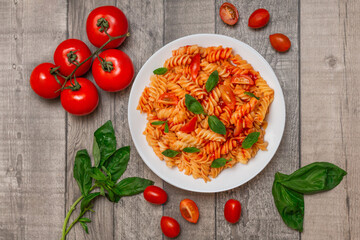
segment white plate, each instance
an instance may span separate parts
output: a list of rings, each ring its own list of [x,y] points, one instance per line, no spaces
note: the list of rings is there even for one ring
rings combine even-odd
[[[275,74],[268,62],[253,48],[242,42],[233,38],[221,35],[211,34],[195,34],[178,39],[164,46],[150,57],[140,70],[133,84],[129,98],[128,113],[128,118],[131,134],[135,145],[139,153],[143,160],[151,170],[166,182],[182,189],[197,192],[219,192],[235,188],[245,183],[250,180],[263,170],[273,157],[280,143],[283,133],[285,125],[285,105],[283,93],[281,87]],[[269,142],[268,151],[259,151],[255,158],[251,159],[247,165],[239,163],[232,168],[223,170],[216,178],[209,182],[205,183],[203,179],[196,179],[181,172],[176,167],[172,168],[168,168],[165,163],[158,158],[148,144],[143,134],[146,124],[146,114],[142,114],[136,109],[140,97],[144,89],[150,82],[150,78],[154,69],[161,67],[167,58],[171,57],[173,50],[186,45],[191,45],[196,44],[203,47],[214,46],[232,47],[235,53],[239,54],[252,65],[255,70],[259,71],[261,75],[275,92],[275,97],[267,117],[268,125],[265,136],[265,140]]]

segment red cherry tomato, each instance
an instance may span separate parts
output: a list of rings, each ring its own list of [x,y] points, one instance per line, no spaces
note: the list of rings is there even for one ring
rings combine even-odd
[[[128,22],[126,17],[124,13],[118,8],[114,6],[103,6],[94,9],[89,15],[87,19],[86,26],[86,30],[89,41],[95,46],[99,48],[109,40],[109,38],[105,32],[106,30],[109,35],[114,37],[126,34],[128,31]],[[112,41],[103,48],[107,49],[116,48],[120,46],[125,39],[125,37]]]
[[[105,91],[114,92],[122,90],[129,86],[134,76],[134,67],[132,62],[129,56],[125,53],[119,50],[115,49],[109,49],[99,54],[99,58],[95,58],[92,68],[92,73],[96,82],[99,87]]]
[[[234,94],[232,90],[229,86],[225,85],[221,85],[220,84],[219,89],[220,87],[221,97],[223,101],[226,105],[227,106],[231,109],[235,109],[236,101],[235,95]]]
[[[89,114],[95,110],[98,104],[99,100],[98,92],[94,84],[89,80],[85,78],[77,78],[76,80],[81,86],[79,90],[64,89],[61,93],[61,103],[64,109],[68,112],[72,114],[80,116]],[[65,86],[67,87],[71,86],[70,81],[68,81]],[[74,79],[71,80],[74,82]]]
[[[199,212],[198,208],[196,204],[193,200],[189,199],[185,199],[180,202],[180,210],[181,214],[184,218],[186,220],[192,223],[197,223],[197,222],[199,218]]]
[[[240,135],[240,134],[243,130],[243,123],[242,119],[239,119],[236,123],[234,131],[234,133],[233,133],[235,137],[239,135]]]
[[[253,80],[250,76],[246,75],[234,75],[231,80],[231,83],[240,84],[254,85],[254,81]]]
[[[174,219],[170,217],[166,216],[163,216],[161,219],[161,228],[164,235],[170,238],[174,238],[177,237],[180,233],[180,226],[178,222]]]
[[[199,69],[200,71],[200,54],[196,54],[192,59],[190,66],[191,74],[193,80],[195,81],[198,75]]]
[[[196,125],[197,121],[197,117],[193,117],[190,121],[183,126],[181,127],[180,131],[187,133],[190,133],[195,130]]]
[[[289,50],[291,46],[291,42],[287,36],[283,34],[279,33],[277,33],[269,36],[270,42],[273,48],[278,51],[281,52],[285,52]]]
[[[262,8],[255,10],[250,16],[248,22],[248,26],[255,29],[264,27],[265,26],[266,26],[269,21],[270,17],[270,16],[269,12],[265,9],[260,9]]]
[[[223,21],[224,22],[229,25],[233,25],[236,24],[239,18],[238,10],[237,9],[233,4],[226,2],[221,5],[219,13],[221,18]]]
[[[143,195],[145,199],[146,200],[151,203],[156,204],[164,204],[167,200],[167,193],[161,188],[156,186],[150,185],[152,186],[149,186],[144,190]]]
[[[90,50],[86,44],[82,41],[77,39],[67,39],[58,45],[54,53],[54,61],[55,65],[60,66],[59,70],[62,74],[66,76],[70,75],[73,70],[75,69],[78,64],[82,62],[92,54]],[[90,59],[78,68],[75,73],[75,76],[79,76],[83,75],[90,69],[91,65],[91,59]]]
[[[178,103],[178,97],[173,93],[163,93],[163,94],[159,96],[158,102],[163,104],[170,105],[177,105]]]
[[[224,208],[224,215],[226,220],[231,223],[235,223],[239,221],[241,213],[241,206],[240,202],[234,199],[231,199],[227,201]]]
[[[56,67],[54,64],[50,63],[43,63],[34,68],[34,69],[31,74],[30,79],[30,83],[31,87],[36,94],[44,98],[49,99],[55,98],[59,96],[61,91],[56,91],[60,89],[65,80],[61,77],[57,76],[58,79],[61,83],[61,85],[57,82],[54,76],[50,73],[51,69]]]

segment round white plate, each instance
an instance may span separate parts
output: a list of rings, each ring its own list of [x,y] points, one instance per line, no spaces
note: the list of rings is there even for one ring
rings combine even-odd
[[[178,39],[164,46],[150,57],[140,70],[132,86],[128,107],[128,119],[132,138],[139,154],[150,169],[161,178],[168,183],[182,189],[197,192],[219,192],[235,188],[245,183],[250,180],[263,170],[273,157],[280,143],[283,133],[285,125],[285,105],[283,93],[281,87],[275,74],[268,62],[253,48],[242,42],[233,38],[221,35],[213,34],[195,34]],[[269,142],[268,151],[259,151],[254,159],[249,160],[247,165],[239,163],[232,168],[223,170],[216,178],[209,182],[205,183],[203,179],[196,179],[181,172],[176,167],[172,168],[167,167],[165,163],[158,158],[148,144],[143,134],[146,124],[146,114],[142,114],[136,109],[140,97],[144,89],[150,82],[150,77],[153,73],[153,70],[163,66],[163,64],[167,58],[171,57],[173,50],[186,45],[191,45],[196,44],[203,47],[216,46],[231,47],[235,53],[239,54],[252,65],[255,70],[259,71],[261,75],[275,92],[275,96],[267,117],[268,125],[265,136],[265,140]]]

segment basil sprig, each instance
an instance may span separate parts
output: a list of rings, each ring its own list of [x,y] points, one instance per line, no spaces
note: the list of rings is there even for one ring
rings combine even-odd
[[[315,162],[297,170],[289,175],[276,172],[272,190],[272,192],[275,204],[285,224],[291,228],[301,232],[303,229],[304,205],[304,194],[312,194],[333,189],[339,184],[347,173],[342,169],[333,164],[326,162]]]
[[[152,72],[157,75],[161,75],[165,74],[168,70],[168,69],[164,67],[161,67],[156,69]]]
[[[244,92],[244,94],[249,96],[252,97],[256,98],[258,101],[260,98],[255,96],[253,93],[249,92]]]
[[[150,124],[155,125],[161,125],[165,123],[164,132],[167,133],[169,132],[169,128],[168,123],[167,121],[155,121]]]
[[[249,134],[248,134],[242,143],[242,148],[247,149],[251,148],[253,145],[254,144],[257,142],[260,135],[260,132],[253,132]]]
[[[226,128],[224,124],[215,116],[209,116],[208,121],[209,126],[212,131],[219,134],[225,135],[226,133]]]
[[[170,157],[171,158],[176,156],[180,153],[179,152],[171,149],[168,149],[164,151],[163,150],[162,154],[167,157]]]
[[[213,71],[215,72],[212,72],[207,81],[205,85],[205,87],[208,93],[209,92],[218,84],[219,79],[219,75],[217,70]]]
[[[185,97],[185,104],[188,110],[191,112],[195,114],[205,114],[204,110],[202,106],[195,98],[188,94],[186,94]]]
[[[214,168],[219,168],[225,166],[226,163],[232,160],[233,159],[226,160],[228,159],[223,158],[219,158],[217,159],[216,159],[212,162],[211,167]]]
[[[189,153],[193,153],[200,152],[200,149],[199,149],[195,147],[187,147],[182,150],[183,151]]]

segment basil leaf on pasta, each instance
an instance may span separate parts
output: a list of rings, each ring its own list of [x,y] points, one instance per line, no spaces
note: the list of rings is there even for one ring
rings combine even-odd
[[[202,106],[195,98],[188,94],[186,94],[185,97],[185,104],[187,108],[189,111],[194,113],[195,114],[205,114],[204,110]]]
[[[164,156],[172,158],[173,157],[177,156],[179,153],[179,152],[169,149],[166,150],[161,153],[164,155]]]
[[[254,144],[257,142],[260,135],[260,132],[253,132],[248,135],[247,136],[244,140],[242,144],[242,148],[247,149],[251,148],[253,145]]]
[[[200,152],[200,149],[199,149],[195,147],[187,147],[183,149],[183,151],[189,153],[193,153]]]
[[[163,67],[159,68],[158,68],[153,71],[153,73],[157,75],[161,75],[165,74],[168,70],[167,68]]]
[[[219,168],[225,166],[226,163],[232,160],[232,159],[227,160],[224,158],[220,158],[216,159],[212,162],[211,167],[214,168]]]
[[[217,70],[213,71],[215,72],[212,72],[207,81],[205,85],[205,87],[208,93],[209,92],[218,84],[219,79],[219,75]]]
[[[164,132],[167,133],[169,133],[169,128],[168,123],[166,120],[165,125]]]
[[[165,123],[165,121],[155,121],[150,124],[154,125],[161,125]]]
[[[255,96],[253,93],[249,92],[244,92],[244,94],[248,95],[248,96],[256,98],[258,101],[260,98]]]
[[[208,119],[208,123],[211,130],[216,133],[224,135],[226,134],[226,128],[224,124],[215,116],[210,116]]]

